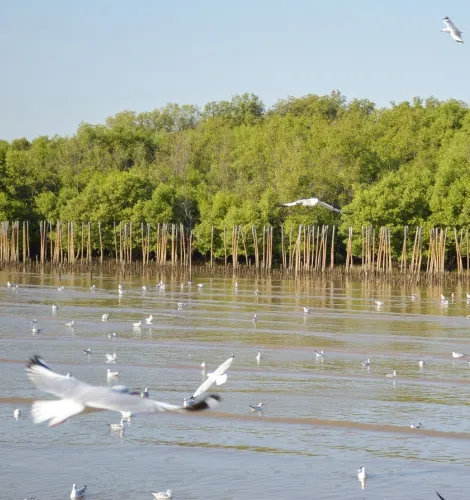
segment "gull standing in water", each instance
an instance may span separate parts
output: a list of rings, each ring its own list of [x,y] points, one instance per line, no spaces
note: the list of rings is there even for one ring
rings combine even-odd
[[[443,20],[443,21],[446,26],[446,27],[441,30],[441,32],[449,33],[454,40],[458,43],[462,43],[463,44],[464,42],[462,38],[462,34],[463,32],[459,30],[451,20],[450,18],[446,16]]]
[[[410,428],[415,429],[420,429],[424,426],[423,425],[420,421],[418,424],[415,424],[413,421],[410,427]]]
[[[102,386],[93,386],[73,378],[69,378],[52,371],[39,356],[33,356],[26,365],[26,371],[29,378],[37,388],[61,399],[50,401],[37,401],[33,402],[31,414],[35,424],[48,421],[50,426],[58,425],[73,416],[80,413],[87,407],[95,409],[104,409],[121,412],[126,411],[134,413],[154,413],[164,411],[198,411],[216,407],[219,403],[221,398],[217,395],[209,395],[190,407],[185,409],[181,406],[139,397],[130,394],[129,390],[125,387],[113,388]]]
[[[225,373],[228,369],[232,363],[235,355],[233,354],[230,358],[223,363],[213,372],[207,374],[207,378],[196,390],[190,399],[193,400],[198,396],[202,394],[208,390],[215,382],[217,386],[225,383],[227,379],[227,375]]]
[[[116,361],[117,355],[116,357],[116,353],[111,354],[107,353],[108,354],[105,354],[107,361]]]
[[[141,398],[147,398],[148,400],[149,396],[149,393],[148,388],[145,388],[140,394]]]
[[[368,476],[366,472],[365,467],[361,466],[363,467],[359,467],[357,473],[358,481],[359,479],[362,489],[364,490],[365,488]]]
[[[457,359],[460,358],[464,357],[466,355],[462,353],[452,352],[452,357]]]
[[[369,358],[366,359],[368,360],[361,362],[362,367],[367,367],[369,368],[371,364],[371,362]]]
[[[114,372],[109,369],[107,371],[107,378],[118,378],[119,376],[119,371],[114,371]]]
[[[261,352],[258,352],[256,357],[257,365],[259,366],[261,359]]]
[[[119,424],[108,424],[111,430],[114,431],[124,431],[124,425],[125,421],[124,418],[122,418]]]
[[[202,370],[201,370],[203,375],[205,375],[206,367],[205,361],[204,360],[201,364],[201,366]]]
[[[85,355],[91,355],[92,353],[92,348],[87,348],[89,349],[83,349],[84,356]]]
[[[38,328],[35,324],[32,329],[32,333],[38,333],[42,331],[42,329]]]
[[[108,334],[108,338],[113,339],[117,338],[116,337],[116,333],[114,332],[110,334]]]
[[[137,322],[133,323],[133,328],[140,328],[142,323],[142,321],[140,320]]]
[[[250,411],[253,412],[258,411],[256,412],[261,412],[263,409],[264,404],[261,402],[257,405],[250,405]]]
[[[310,307],[304,307],[303,310],[305,314],[306,314],[310,313],[313,309]]]
[[[109,313],[106,313],[102,315],[102,321],[104,322],[108,321],[109,315]]]
[[[397,374],[397,372],[395,370],[391,373],[387,373],[386,376],[388,378],[396,378]]]
[[[153,315],[151,313],[148,318],[147,316],[146,320],[145,318],[146,324],[152,324],[153,319]]]
[[[84,495],[87,487],[86,485],[81,488],[76,488],[76,484],[73,484],[72,490],[70,495],[70,499],[72,500],[82,498]]]
[[[425,363],[424,360],[420,360],[419,363],[419,367],[420,369],[424,368]]]
[[[172,498],[172,491],[168,489],[166,492],[152,492],[153,497],[154,495],[154,500],[167,500]]]
[[[18,408],[16,408],[13,413],[14,418],[18,421],[21,416],[21,410]]]
[[[325,355],[323,350],[319,351],[314,350],[316,357],[317,358],[323,358],[324,356]]]
[[[73,328],[74,326],[74,320],[70,321],[72,322],[65,323],[66,328],[67,327],[69,327]]]

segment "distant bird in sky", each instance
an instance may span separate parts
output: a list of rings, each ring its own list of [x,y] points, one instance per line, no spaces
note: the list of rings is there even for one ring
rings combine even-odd
[[[442,32],[449,33],[454,40],[458,43],[462,43],[463,44],[464,42],[461,36],[463,32],[459,30],[451,20],[450,18],[446,16],[443,20],[443,21],[446,26],[446,27],[441,30]]]
[[[280,206],[289,207],[294,206],[298,206],[298,205],[310,207],[316,206],[318,205],[326,208],[330,210],[338,213],[342,213],[342,211],[326,203],[321,201],[317,198],[310,198],[308,199],[300,199],[293,202],[291,202],[278,205]]]

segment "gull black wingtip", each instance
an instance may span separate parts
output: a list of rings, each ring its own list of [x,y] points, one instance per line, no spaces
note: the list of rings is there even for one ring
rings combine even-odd
[[[207,396],[199,402],[196,402],[190,406],[186,407],[185,410],[190,411],[200,411],[210,409],[217,407],[221,403],[222,397],[216,394],[212,394]]]
[[[26,368],[30,368],[35,365],[38,365],[43,367],[47,369],[50,369],[46,364],[42,358],[38,355],[33,355],[28,361],[26,365]]]
[[[445,500],[444,497],[443,497],[436,491],[435,491],[437,495],[437,496],[440,498],[438,499]]]

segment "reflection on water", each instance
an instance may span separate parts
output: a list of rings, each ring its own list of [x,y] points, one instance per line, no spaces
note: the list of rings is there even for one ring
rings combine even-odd
[[[0,486],[7,498],[67,499],[73,483],[88,485],[87,497],[101,500],[151,498],[151,491],[173,490],[175,498],[266,499],[287,495],[300,498],[398,498],[402,499],[433,498],[435,488],[446,498],[464,498],[470,456],[468,412],[469,358],[452,359],[452,351],[470,354],[469,305],[465,289],[403,289],[369,283],[207,278],[199,276],[192,286],[168,278],[165,288],[155,286],[164,278],[119,280],[106,276],[72,275],[59,276],[0,273],[0,414],[3,423],[0,438],[4,458]],[[217,411],[194,415],[137,415],[123,431],[110,431],[109,424],[120,421],[117,412],[86,412],[55,428],[32,425],[29,415],[32,398],[45,397],[27,380],[22,365],[31,354],[39,354],[57,371],[96,384],[108,384],[106,355],[117,353],[111,371],[119,371],[119,382],[140,391],[148,387],[150,397],[181,404],[200,384],[202,379],[235,352],[226,384],[210,388],[225,398]],[[361,464],[369,471],[367,486],[359,481],[355,472]],[[456,295],[443,310],[439,294],[450,295]],[[411,422],[423,422],[423,429],[410,429]],[[23,414],[16,422],[12,411],[18,407]],[[6,288],[7,280],[20,284],[18,288]],[[263,402],[262,412],[249,408]],[[40,332],[32,333],[33,318]],[[360,364],[370,357],[370,367]]]

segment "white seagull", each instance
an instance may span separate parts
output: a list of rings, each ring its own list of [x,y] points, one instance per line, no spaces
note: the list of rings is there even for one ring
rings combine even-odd
[[[465,356],[466,355],[462,353],[452,352],[452,357],[455,358],[461,358]]]
[[[151,313],[148,318],[147,316],[146,320],[145,318],[146,324],[151,324],[153,319],[153,315]]]
[[[454,40],[458,43],[462,43],[463,44],[464,42],[462,38],[462,31],[460,31],[450,19],[450,18],[446,16],[443,20],[443,21],[446,26],[446,28],[441,29],[441,32],[449,33]]]
[[[141,398],[147,398],[148,400],[149,396],[149,393],[148,388],[145,388],[140,394]]]
[[[371,363],[370,359],[368,357],[367,360],[362,362],[361,363],[362,367],[370,367]]]
[[[114,372],[109,369],[107,371],[107,375],[108,379],[111,378],[118,378],[119,376],[119,371],[114,371]]]
[[[70,321],[72,322],[65,323],[66,328],[67,327],[72,327],[73,329],[74,324],[74,320]]]
[[[60,307],[56,304],[53,304],[52,306],[52,310],[53,312],[58,310],[59,308]]]
[[[304,307],[303,310],[305,314],[306,314],[310,313],[313,309],[310,307]]]
[[[420,368],[424,368],[425,363],[424,360],[420,360],[419,362],[419,366]]]
[[[140,327],[142,323],[142,321],[140,320],[137,322],[133,323],[133,327],[136,328],[140,328]]]
[[[68,378],[72,378],[73,374],[72,376],[72,372],[69,371],[65,376]]]
[[[125,420],[126,419],[122,418],[119,424],[108,424],[111,430],[114,431],[124,431],[124,424]]]
[[[338,209],[326,203],[321,201],[317,198],[310,198],[308,199],[300,199],[293,202],[285,203],[279,205],[285,207],[298,206],[298,205],[310,207],[317,206],[321,206],[338,213],[343,213]]]
[[[108,354],[105,354],[107,361],[116,361],[117,355],[116,357],[116,353],[111,354],[107,353]]]
[[[253,412],[257,411],[261,412],[263,409],[264,404],[261,402],[257,405],[250,405],[250,411]]]
[[[14,418],[18,421],[21,416],[21,410],[18,408],[16,408],[13,413]]]
[[[86,485],[81,488],[76,489],[76,484],[73,484],[72,490],[70,495],[70,499],[72,500],[82,498],[84,495],[87,487]]]
[[[57,290],[60,292],[64,291],[64,286],[60,286],[62,287],[58,287]]]
[[[261,352],[258,352],[256,358],[257,363],[259,366],[261,359]]]
[[[104,313],[106,314],[103,314],[101,320],[102,318],[103,323],[104,322],[108,321],[109,315],[109,313]]]
[[[92,348],[87,348],[89,349],[83,349],[84,356],[85,355],[91,355],[92,353]]]
[[[33,326],[32,331],[32,333],[38,333],[42,331],[43,330],[35,326]]]
[[[315,354],[317,358],[321,358],[325,355],[323,350],[319,351],[314,350]]]
[[[359,480],[364,479],[366,479],[368,476],[366,472],[366,471],[365,467],[361,466],[362,467],[359,467],[357,472],[357,476]]]
[[[233,354],[230,358],[223,363],[213,372],[207,374],[207,379],[199,386],[190,399],[193,400],[198,396],[202,394],[208,390],[215,382],[217,386],[225,383],[227,379],[227,375],[225,373],[231,365],[235,355]]]
[[[155,500],[167,500],[172,498],[172,491],[168,489],[166,492],[152,492],[152,496],[153,495]]]
[[[110,334],[108,334],[108,338],[113,339],[117,338],[116,337],[116,333],[114,332]]]
[[[413,421],[410,427],[410,428],[415,429],[419,429],[423,427],[423,425],[420,421],[418,424],[415,424]]]
[[[395,370],[391,373],[387,373],[386,376],[388,378],[396,378],[397,374],[397,372]]]
[[[221,398],[217,395],[210,395],[186,409],[180,406],[138,397],[130,394],[127,388],[120,387],[119,390],[103,386],[93,386],[73,378],[69,378],[52,371],[40,357],[34,356],[27,362],[26,369],[29,378],[37,388],[61,399],[50,401],[34,401],[32,407],[32,416],[34,423],[49,421],[49,426],[54,426],[83,411],[86,407],[104,409],[121,412],[126,411],[134,413],[153,413],[161,411],[197,411],[215,407],[219,404]]]

